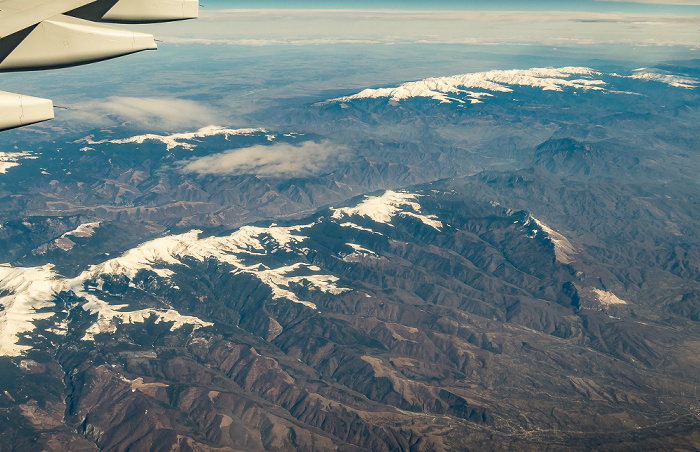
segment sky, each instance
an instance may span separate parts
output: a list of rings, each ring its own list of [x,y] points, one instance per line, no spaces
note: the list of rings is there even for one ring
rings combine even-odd
[[[697,12],[700,0],[643,0],[635,1],[621,0],[617,1],[599,0],[516,0],[438,0],[434,1],[414,0],[301,0],[294,1],[264,0],[248,1],[244,0],[202,0],[201,4],[204,9],[261,9],[265,8],[288,9],[375,9],[436,10],[503,10],[520,11],[524,10],[547,11],[563,10],[575,11],[617,12],[621,11],[690,13]]]

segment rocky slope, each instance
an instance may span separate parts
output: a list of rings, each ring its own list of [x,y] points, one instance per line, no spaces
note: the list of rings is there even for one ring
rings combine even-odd
[[[3,343],[5,356],[4,436],[38,437],[37,448],[122,450],[128,444],[136,450],[214,450],[219,447],[241,450],[356,450],[450,450],[468,447],[499,448],[508,444],[523,448],[620,447],[643,440],[648,450],[692,443],[691,432],[698,419],[694,388],[699,364],[687,358],[670,370],[664,366],[669,357],[697,350],[696,333],[684,334],[642,320],[637,299],[626,292],[612,293],[584,271],[588,252],[528,213],[472,201],[455,192],[433,190],[384,192],[325,210],[297,222],[249,226],[224,234],[208,235],[198,231],[151,240],[119,256],[96,262],[73,279],[46,268],[2,267],[4,318],[32,314],[32,324]]]

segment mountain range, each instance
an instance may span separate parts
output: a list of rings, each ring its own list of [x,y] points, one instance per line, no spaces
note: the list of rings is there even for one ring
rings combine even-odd
[[[689,62],[627,72],[574,67],[482,72],[343,93],[264,112],[266,127],[237,128],[213,126],[187,132],[143,133],[128,125],[44,141],[12,143],[0,151],[0,450],[693,450],[699,447],[700,239],[698,204],[698,70]]]

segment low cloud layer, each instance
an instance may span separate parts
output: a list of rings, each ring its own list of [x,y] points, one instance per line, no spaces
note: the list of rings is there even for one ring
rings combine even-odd
[[[346,147],[333,144],[328,141],[316,142],[309,141],[296,145],[285,143],[279,143],[268,146],[260,145],[227,151],[222,153],[181,162],[181,172],[194,173],[201,175],[232,175],[253,174],[263,176],[273,176],[290,177],[307,176],[323,172],[347,151]]]
[[[219,44],[249,46],[288,45],[300,46],[307,45],[321,45],[344,44],[383,44],[386,42],[375,40],[349,39],[321,38],[315,39],[244,39],[217,39],[195,38],[169,37],[163,39],[169,43],[180,44],[206,44],[204,45]]]
[[[226,44],[243,46],[345,44],[390,44],[413,43],[442,44],[477,44],[552,45],[552,39],[573,45],[580,43],[607,45],[612,44],[658,46],[678,45],[696,47],[700,17],[698,13],[669,12],[664,14],[645,12],[537,11],[399,11],[323,10],[226,10],[222,11],[204,11],[199,21],[190,25],[187,34],[176,31],[172,25],[163,25],[158,34],[167,41],[178,43]],[[699,5],[700,0],[638,0],[639,3]],[[617,0],[621,5],[632,0]]]
[[[128,122],[137,125],[141,125],[151,130],[168,131],[185,129],[220,122],[221,117],[215,109],[205,104],[193,101],[173,98],[164,98],[110,97],[103,100],[95,100],[75,105],[63,115],[63,119],[101,126],[107,126],[116,123]]]

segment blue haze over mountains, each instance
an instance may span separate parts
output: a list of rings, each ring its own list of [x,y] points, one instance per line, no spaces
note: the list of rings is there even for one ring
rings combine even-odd
[[[276,11],[250,14],[258,33],[247,41],[214,12],[182,29],[154,26],[164,40],[158,52],[68,70],[3,75],[3,89],[52,98],[64,107],[56,121],[2,134],[0,152],[0,450],[448,450],[693,450],[699,448],[700,240],[698,201],[700,164],[700,60],[692,32],[698,25],[698,7],[602,2],[556,3],[574,15],[555,16],[545,1],[525,3],[547,16],[540,35],[522,36],[515,27],[501,40],[457,41],[434,28],[450,18],[419,16],[426,29],[403,30],[389,20],[353,15],[360,31],[342,28],[327,36],[323,21]],[[596,19],[568,34],[560,25],[588,23],[580,10]],[[245,3],[211,2],[211,8],[248,8]],[[312,22],[319,29],[274,28]],[[400,3],[401,9],[424,10],[423,5]]]

